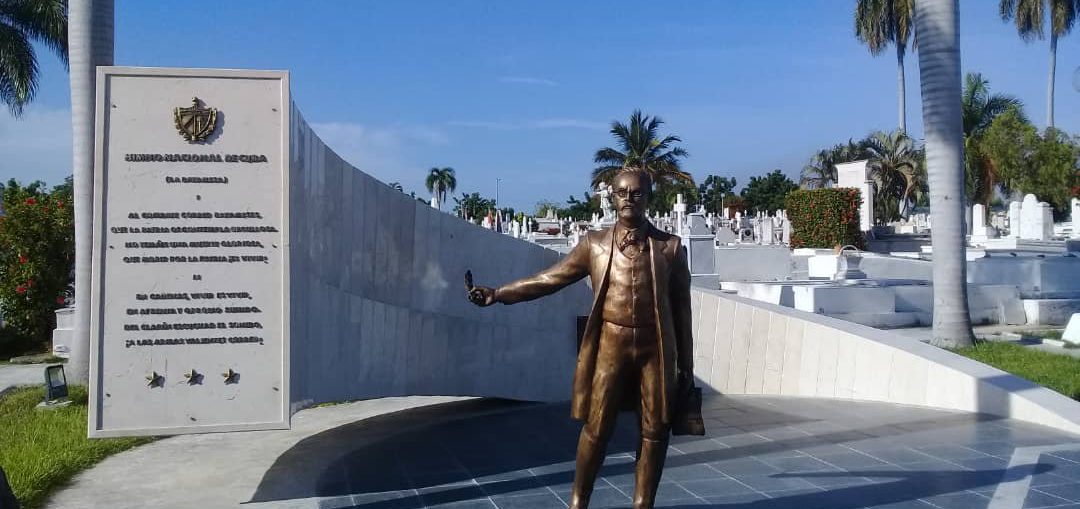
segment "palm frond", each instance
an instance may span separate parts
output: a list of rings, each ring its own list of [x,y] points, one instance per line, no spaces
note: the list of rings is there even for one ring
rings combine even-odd
[[[34,97],[36,93],[39,73],[37,60],[30,41],[17,28],[0,22],[0,100],[7,104],[10,112],[15,117],[21,116],[23,109]]]

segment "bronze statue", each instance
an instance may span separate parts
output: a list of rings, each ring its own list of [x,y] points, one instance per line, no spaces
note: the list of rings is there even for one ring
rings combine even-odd
[[[579,439],[570,508],[586,509],[619,409],[636,409],[641,435],[636,466],[634,508],[652,508],[662,471],[672,425],[678,434],[705,434],[700,419],[700,393],[693,390],[693,349],[691,329],[690,275],[685,252],[678,237],[656,229],[646,218],[645,209],[653,186],[647,173],[625,169],[616,176],[613,185],[618,221],[613,227],[588,233],[562,261],[539,273],[494,289],[472,285],[471,274],[466,275],[467,298],[477,305],[512,304],[549,295],[589,275],[595,296],[579,350],[573,385],[571,417],[585,422]],[[696,397],[697,419],[684,401]]]

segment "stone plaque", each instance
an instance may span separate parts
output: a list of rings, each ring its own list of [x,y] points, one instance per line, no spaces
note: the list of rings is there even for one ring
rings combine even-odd
[[[290,104],[287,72],[104,67],[98,69],[94,217],[94,252],[91,338],[90,437],[288,428],[289,419],[288,186]]]

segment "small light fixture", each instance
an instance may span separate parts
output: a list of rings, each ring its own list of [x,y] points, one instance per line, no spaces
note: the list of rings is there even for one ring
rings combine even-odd
[[[44,373],[46,391],[44,401],[37,406],[42,407],[50,407],[65,406],[71,403],[68,399],[68,390],[63,365],[52,365],[46,367]]]

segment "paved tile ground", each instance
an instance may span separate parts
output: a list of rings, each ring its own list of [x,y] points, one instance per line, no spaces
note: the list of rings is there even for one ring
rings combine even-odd
[[[466,508],[530,509],[566,507],[573,475],[573,458],[579,426],[569,419],[566,404],[528,404],[494,400],[464,400],[417,408],[402,402],[396,412],[365,410],[371,401],[298,413],[301,430],[172,438],[118,456],[83,476],[53,501],[52,507],[110,507],[299,507],[375,509]],[[1080,508],[1080,437],[1017,421],[885,404],[818,399],[740,396],[706,398],[707,437],[677,437],[672,440],[657,507],[788,508]],[[593,508],[630,507],[636,437],[630,413],[622,416],[593,497]],[[152,489],[140,491],[140,480],[152,478]],[[372,418],[349,421],[360,409]],[[223,466],[231,457],[238,466],[233,473]],[[289,433],[304,433],[303,438],[281,441]],[[187,469],[211,474],[184,477]],[[265,465],[251,459],[261,455]]]
[[[48,364],[31,364],[27,365],[0,365],[0,393],[13,387],[23,385],[40,385],[44,384],[44,368]]]

